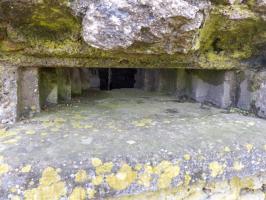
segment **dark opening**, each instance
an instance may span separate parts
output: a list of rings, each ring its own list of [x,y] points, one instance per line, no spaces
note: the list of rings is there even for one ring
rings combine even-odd
[[[99,69],[100,87],[101,90],[108,90],[126,88],[134,88],[135,82],[135,75],[137,72],[137,70],[135,69],[117,69],[113,68],[111,69]]]

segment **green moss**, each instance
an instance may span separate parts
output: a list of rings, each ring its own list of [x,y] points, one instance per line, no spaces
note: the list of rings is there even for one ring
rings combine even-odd
[[[48,60],[57,59],[62,61],[69,60],[78,66],[119,67],[136,67],[163,68],[194,68],[201,67],[206,68],[227,69],[237,67],[239,61],[250,57],[258,51],[257,44],[262,41],[266,41],[266,23],[259,19],[253,14],[248,6],[242,5],[224,6],[228,5],[227,1],[216,1],[217,5],[210,15],[205,24],[199,32],[199,36],[192,50],[188,53],[176,53],[172,55],[165,53],[164,46],[162,42],[150,44],[144,43],[137,43],[126,49],[122,49],[106,51],[91,47],[81,39],[81,20],[73,16],[67,5],[69,0],[51,1],[53,0],[44,0],[43,2],[35,5],[25,13],[20,14],[20,21],[14,21],[13,29],[9,29],[7,36],[2,43],[0,37],[0,50],[6,54],[0,60],[8,60],[12,62],[19,63],[23,61],[27,63],[42,62],[46,59]],[[230,20],[221,13],[229,14],[235,10],[247,13],[249,18],[241,20]],[[174,41],[174,45],[188,45],[183,38],[179,41]],[[24,41],[22,46],[19,41]],[[192,38],[194,33],[190,33]],[[7,53],[15,53],[10,55]]]
[[[0,41],[0,51],[7,52],[14,52],[19,51],[24,49],[25,45],[21,43],[15,43],[11,41],[7,40],[3,40],[5,41]]]
[[[239,58],[246,58],[251,56],[253,45],[253,40],[260,28],[260,23],[252,19],[240,20],[229,20],[220,15],[212,15],[207,23],[200,33],[200,49],[202,53],[208,52],[212,51],[218,53],[222,51],[226,52],[229,56],[237,52],[236,54],[241,55]]]
[[[254,8],[254,6],[255,6],[257,1],[255,0],[247,0],[247,4],[250,8]]]
[[[23,21],[24,23],[19,22],[16,26],[19,31],[24,34],[25,38],[34,38],[52,40],[60,40],[71,37],[76,36],[80,34],[81,27],[81,23],[80,19],[74,16],[71,11],[69,7],[66,6],[68,1],[55,1],[47,0],[42,3],[34,5],[29,11],[29,13],[24,17]]]
[[[266,29],[265,22],[251,14],[246,10],[249,9],[245,6],[241,6],[237,5],[235,6],[221,6],[216,9],[212,12],[204,26],[200,31],[199,39],[196,46],[200,53],[201,57],[201,63],[207,65],[213,65],[215,66],[221,63],[220,66],[226,68],[232,68],[234,64],[238,61],[249,58],[257,51],[256,42],[258,39],[258,34],[265,33]],[[245,19],[232,20],[220,13],[225,13],[231,12],[230,9],[237,9],[240,13],[239,9],[244,9],[249,17]]]
[[[223,54],[224,53],[217,54],[213,52],[209,52],[205,54],[200,55],[199,63],[201,67],[201,68],[216,69],[223,69],[221,70],[228,69],[236,68],[238,67],[238,63],[237,60],[231,58]]]

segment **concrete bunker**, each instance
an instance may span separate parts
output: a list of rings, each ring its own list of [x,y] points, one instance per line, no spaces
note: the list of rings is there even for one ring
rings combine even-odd
[[[265,73],[261,72],[225,70],[176,69],[165,68],[161,69],[133,68],[86,68],[32,67],[9,67],[8,70],[3,71],[2,77],[4,80],[1,89],[2,96],[1,101],[1,109],[0,118],[2,123],[11,123],[23,118],[31,117],[36,113],[40,112],[44,108],[48,106],[63,103],[70,103],[73,97],[90,95],[90,90],[109,90],[127,88],[131,88],[154,92],[166,93],[175,97],[177,101],[192,100],[196,102],[208,103],[217,107],[227,109],[232,107],[236,107],[247,111],[251,111],[262,117],[266,117],[266,110],[264,105],[265,99],[263,95],[265,91],[263,78]],[[257,79],[263,81],[258,83]]]

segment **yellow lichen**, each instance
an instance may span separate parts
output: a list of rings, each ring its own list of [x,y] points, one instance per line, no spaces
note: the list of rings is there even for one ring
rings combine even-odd
[[[144,174],[140,174],[138,178],[138,184],[141,185],[145,186],[146,187],[150,187],[151,178],[151,174],[147,173],[142,173]]]
[[[103,181],[103,177],[101,176],[96,176],[96,177],[92,179],[92,184],[96,186],[100,185],[100,183],[101,185]]]
[[[158,180],[158,186],[160,189],[164,189],[169,187],[171,183],[173,178],[179,175],[180,169],[178,165],[174,165],[170,164],[172,165],[168,166],[164,169],[163,168],[163,172],[160,176]]]
[[[76,187],[71,194],[69,198],[69,200],[85,200],[86,198],[86,190],[84,188],[80,187]]]
[[[17,195],[12,195],[10,200],[21,200],[21,198]]]
[[[171,166],[172,166],[172,163],[168,161],[163,161],[157,165],[154,169],[154,173],[159,175],[160,174],[166,169]]]
[[[145,186],[146,187],[150,187],[151,181],[151,175],[153,172],[153,170],[151,166],[145,165],[144,170],[145,171],[141,174],[139,174],[138,179],[138,184],[141,185]]]
[[[134,121],[133,124],[137,127],[146,127],[151,125],[152,124],[152,120],[150,119],[145,119],[147,118],[143,119],[142,119],[138,121]]]
[[[192,178],[191,177],[188,173],[186,173],[184,179],[184,183],[185,185],[189,185]]]
[[[249,154],[251,152],[253,148],[253,145],[251,144],[246,144],[246,148]]]
[[[29,173],[31,170],[31,165],[27,165],[23,167],[22,166],[21,171],[23,173]]]
[[[0,129],[0,138],[3,139],[7,138],[8,139],[9,138],[10,140],[10,137],[18,135],[17,134],[17,132],[13,131],[7,131],[4,129]]]
[[[96,191],[93,189],[89,188],[88,190],[87,188],[87,194],[89,199],[93,199],[95,197]]]
[[[87,172],[84,170],[80,170],[76,173],[75,177],[75,181],[79,183],[82,183],[88,180]]]
[[[8,190],[12,193],[16,193],[17,192],[17,188],[16,187],[12,187]]]
[[[209,169],[211,170],[211,175],[212,177],[216,177],[221,174],[222,174],[224,169],[223,165],[219,164],[217,161],[213,161],[215,162],[211,162],[209,165]]]
[[[10,167],[9,166],[8,164],[0,164],[0,176],[8,172]]]
[[[147,164],[144,166],[144,170],[146,173],[153,174],[155,170],[153,167]]]
[[[43,171],[42,176],[39,181],[39,185],[37,188],[26,190],[24,193],[25,200],[42,199],[57,200],[66,195],[66,190],[65,183],[61,181],[60,177],[55,169],[51,167],[48,167]]]
[[[224,149],[224,152],[228,152],[227,153],[231,151],[230,147],[226,146]]]
[[[254,188],[254,180],[250,177],[245,177],[241,179],[240,180],[240,186],[241,188],[245,188],[254,189],[253,186]]]
[[[36,132],[33,130],[29,130],[25,132],[27,135],[34,135]]]
[[[142,164],[135,164],[137,165],[133,168],[137,171],[140,171],[142,168]]]
[[[11,139],[9,139],[5,141],[2,142],[5,144],[15,144],[22,138],[19,136],[17,136]]]
[[[233,165],[233,169],[236,171],[241,171],[244,167],[244,165],[239,161],[235,161]]]
[[[192,158],[191,157],[189,154],[185,154],[184,157],[185,160],[188,161]]]
[[[108,173],[110,173],[113,167],[113,163],[111,162],[106,162],[108,163],[104,163],[104,164],[97,167],[96,168],[96,172],[98,175],[102,175]]]
[[[119,170],[117,174],[112,174],[108,176],[107,177],[107,182],[110,187],[116,190],[121,190],[125,189],[131,185],[135,180],[137,176],[136,172],[132,170],[132,169],[129,165],[125,164],[119,169]]]
[[[91,160],[92,164],[94,167],[98,167],[98,166],[102,165],[102,161],[98,158],[92,158]]]

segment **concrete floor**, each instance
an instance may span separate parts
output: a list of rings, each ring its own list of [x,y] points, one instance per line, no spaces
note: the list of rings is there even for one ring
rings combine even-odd
[[[178,166],[178,173],[172,176],[169,187],[174,186],[184,179],[185,174],[191,174],[191,182],[203,179],[206,180],[229,179],[235,176],[243,177],[266,172],[266,120],[205,106],[195,103],[181,103],[176,101],[174,97],[153,93],[149,93],[133,89],[124,89],[105,92],[90,91],[87,98],[75,99],[71,105],[60,105],[49,109],[30,120],[25,120],[14,125],[7,130],[0,130],[0,177],[2,181],[0,192],[0,199],[6,199],[11,196],[24,197],[29,200],[31,195],[40,195],[40,182],[45,175],[44,171],[48,168],[57,169],[56,173],[64,184],[65,191],[58,195],[63,198],[71,195],[72,189],[79,185],[92,191],[97,198],[122,194],[130,194],[162,188],[157,184],[158,176],[149,179],[149,185],[139,184],[136,177],[129,182],[127,179],[128,187],[114,187],[108,180],[108,174],[117,174],[125,163],[129,168],[140,172],[144,165],[155,167],[168,160],[174,166]],[[76,181],[77,174],[80,170],[84,170],[89,178],[81,184]],[[104,173],[98,173],[96,169],[105,163],[112,163],[112,168]],[[92,180],[100,175],[104,179],[98,184],[94,184]]]

